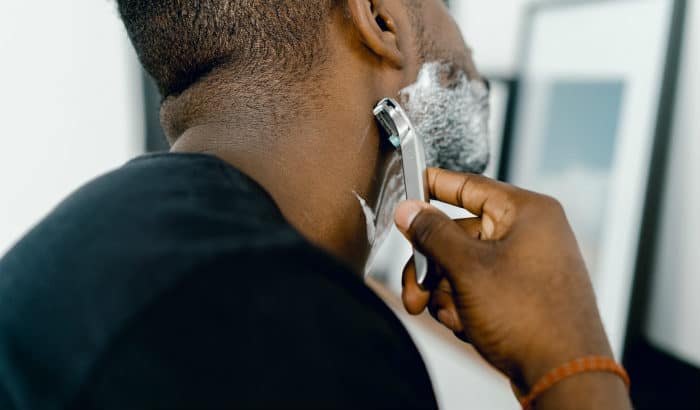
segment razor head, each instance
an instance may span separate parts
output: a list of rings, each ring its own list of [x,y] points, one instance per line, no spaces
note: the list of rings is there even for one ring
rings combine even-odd
[[[407,115],[401,106],[394,100],[390,98],[385,98],[378,103],[374,109],[374,115],[377,120],[387,135],[391,144],[396,148],[401,148],[401,136],[407,134],[413,127]]]
[[[394,100],[390,98],[385,98],[376,105],[374,111],[375,117],[386,133],[390,142],[400,152],[404,176],[407,199],[429,202],[429,192],[427,182],[427,168],[423,140],[416,130],[403,108]]]
[[[427,181],[427,171],[424,147],[422,138],[417,133],[408,116],[401,106],[394,100],[390,98],[384,98],[374,108],[375,117],[388,136],[390,143],[400,152],[407,199],[429,202],[429,193]],[[427,287],[428,263],[426,257],[417,251],[413,251],[418,284],[423,287]]]

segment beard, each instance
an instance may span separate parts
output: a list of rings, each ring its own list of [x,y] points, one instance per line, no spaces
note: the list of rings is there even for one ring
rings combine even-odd
[[[424,65],[420,71],[417,81],[400,92],[401,103],[412,122],[417,132],[423,138],[427,165],[459,172],[482,173],[486,168],[490,159],[488,126],[490,113],[488,88],[483,80],[469,80],[465,72],[448,63],[431,62]]]

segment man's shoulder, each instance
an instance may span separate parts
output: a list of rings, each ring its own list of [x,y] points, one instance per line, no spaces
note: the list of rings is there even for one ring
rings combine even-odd
[[[231,269],[230,261],[251,250],[262,249],[295,252],[304,248],[304,240],[284,220],[266,194],[251,181],[216,158],[204,155],[177,155],[163,154],[139,158],[114,171],[97,178],[70,195],[11,249],[0,261],[0,308],[9,303],[22,307],[25,297],[29,300],[59,298],[75,307],[83,298],[82,303],[101,305],[128,297],[129,303],[134,304],[192,271],[209,266]],[[115,298],[103,299],[110,292]]]
[[[283,222],[281,214],[269,195],[253,180],[223,161],[211,155],[197,154],[178,154],[163,153],[143,156],[130,161],[120,168],[94,179],[72,194],[58,206],[50,216],[76,216],[86,223],[89,216],[103,215],[121,220],[134,217],[139,224],[149,219],[161,222],[158,217],[183,217],[180,221],[166,220],[174,225],[186,226],[192,220],[187,217],[225,217],[216,222],[239,222],[250,220],[251,216],[257,215],[256,222],[268,221],[278,223]]]
[[[25,235],[0,263],[7,270],[9,262],[20,261],[25,270],[37,270],[44,257],[50,257],[52,266],[62,268],[94,258],[107,263],[147,260],[149,256],[165,258],[169,252],[183,256],[188,249],[201,250],[206,247],[219,247],[225,242],[228,248],[235,248],[256,240],[256,234],[279,230],[287,230],[287,225],[273,202],[261,188],[245,176],[214,157],[205,155],[161,154],[138,158],[118,169],[97,178],[72,193],[47,216]]]
[[[328,256],[313,247],[283,220],[269,200],[258,188],[215,160],[202,156],[158,156],[138,160],[97,179],[72,194],[0,261],[0,363],[0,405],[9,380],[51,380],[24,385],[10,392],[17,400],[26,400],[31,408],[51,407],[41,399],[68,400],[87,379],[107,349],[121,337],[133,337],[136,343],[149,343],[142,335],[174,318],[193,327],[218,318],[228,318],[231,329],[250,333],[264,325],[264,318],[284,318],[289,321],[299,320],[279,312],[314,312],[315,300],[355,301],[367,297],[359,282]],[[203,315],[198,319],[184,316],[188,311]],[[149,314],[158,316],[158,320],[149,320]],[[172,314],[182,311],[181,318]]]
[[[308,242],[283,219],[269,197],[253,183],[215,159],[202,156],[163,156],[139,159],[86,185],[68,198],[0,262],[0,363],[0,397],[5,383],[11,380],[51,380],[23,385],[9,393],[32,408],[43,408],[76,394],[81,386],[91,385],[95,392],[110,388],[116,400],[133,378],[112,379],[142,365],[148,357],[153,379],[168,380],[158,369],[180,368],[185,376],[218,369],[243,387],[244,401],[252,403],[261,396],[249,379],[238,379],[246,372],[226,373],[237,367],[293,395],[312,394],[304,380],[275,384],[274,372],[289,380],[302,369],[316,383],[328,382],[328,388],[339,388],[344,383],[332,369],[345,367],[354,373],[359,384],[363,372],[376,367],[377,359],[384,362],[377,371],[372,398],[381,397],[380,380],[395,378],[404,370],[419,380],[428,384],[420,359],[403,327],[375,295],[342,264]],[[192,349],[203,354],[202,368],[189,369]],[[347,389],[368,391],[366,382]],[[174,383],[188,385],[197,381],[185,378]],[[260,357],[267,355],[266,366],[260,366]],[[173,391],[169,383],[163,392]]]

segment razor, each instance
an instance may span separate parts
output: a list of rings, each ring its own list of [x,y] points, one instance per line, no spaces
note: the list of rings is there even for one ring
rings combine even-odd
[[[396,101],[390,98],[385,98],[376,105],[373,112],[375,117],[387,136],[390,143],[398,151],[401,158],[407,200],[417,200],[429,202],[429,194],[427,178],[427,169],[423,141],[403,109]],[[417,283],[425,289],[428,275],[428,262],[426,257],[414,249],[414,258]]]

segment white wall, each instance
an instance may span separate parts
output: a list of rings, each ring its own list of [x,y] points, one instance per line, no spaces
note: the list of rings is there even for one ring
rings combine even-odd
[[[40,1],[4,1],[0,19],[0,78],[3,82],[0,103],[0,121],[2,128],[0,139],[0,256],[4,253],[19,237],[70,192],[96,175],[120,164],[140,151],[143,136],[140,76],[136,61],[116,12],[115,2],[103,0]]]
[[[700,5],[697,1],[689,1],[686,26],[686,33],[676,109],[676,114],[667,180],[661,232],[658,241],[660,245],[652,286],[651,320],[647,323],[647,333],[653,343],[662,349],[700,368],[700,278],[698,251],[700,246],[700,186],[697,179],[700,174],[700,117],[697,112],[700,106]]]
[[[522,22],[522,17],[528,6],[534,2],[533,0],[454,0],[452,4],[453,12],[461,27],[467,43],[473,48],[475,60],[480,70],[491,75],[501,75],[508,76],[515,73],[518,63],[517,59],[519,51]]]

